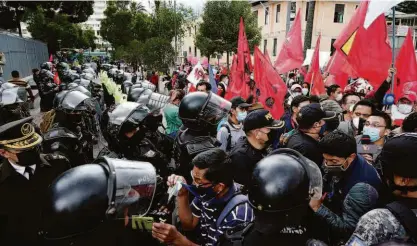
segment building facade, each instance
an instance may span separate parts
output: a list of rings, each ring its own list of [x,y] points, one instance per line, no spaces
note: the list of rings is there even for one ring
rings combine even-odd
[[[96,38],[95,43],[100,47],[110,47],[110,43],[103,39],[100,34],[101,22],[105,17],[104,12],[107,7],[107,1],[103,0],[96,0],[94,1],[93,10],[93,14],[89,17],[87,21],[83,23],[83,27],[86,28],[90,28],[94,31]]]

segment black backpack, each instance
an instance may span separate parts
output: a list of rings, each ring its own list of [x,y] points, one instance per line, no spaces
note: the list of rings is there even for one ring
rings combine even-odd
[[[231,132],[229,125],[225,124],[224,124],[220,127],[225,127],[228,133],[228,135],[226,149],[227,152],[231,150],[231,141],[232,137]]]
[[[417,217],[415,213],[409,208],[400,202],[396,201],[385,206],[397,219],[405,229],[407,233],[410,237],[409,241],[414,242],[412,243],[417,243]]]

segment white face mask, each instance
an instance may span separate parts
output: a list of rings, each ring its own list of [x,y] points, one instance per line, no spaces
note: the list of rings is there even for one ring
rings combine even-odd
[[[358,117],[356,117],[352,119],[353,124],[357,130],[359,128],[359,124],[360,118]]]
[[[337,94],[336,99],[335,97],[336,101],[341,101],[343,97],[343,94],[339,93],[341,94]]]
[[[301,92],[293,92],[293,96],[295,97],[301,95]]]
[[[309,88],[302,88],[302,93],[303,95],[307,95],[309,90],[307,89]]]
[[[412,110],[412,105],[404,104],[399,104],[398,107],[398,111],[403,114],[410,114]]]

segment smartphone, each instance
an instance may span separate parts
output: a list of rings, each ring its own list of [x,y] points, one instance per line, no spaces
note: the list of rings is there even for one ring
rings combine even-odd
[[[152,217],[146,217],[136,216],[132,216],[132,229],[137,230],[137,229],[142,230],[152,231],[152,226],[154,222],[154,218]]]
[[[376,154],[378,151],[377,146],[373,144],[358,144],[357,147],[357,153],[360,154]]]

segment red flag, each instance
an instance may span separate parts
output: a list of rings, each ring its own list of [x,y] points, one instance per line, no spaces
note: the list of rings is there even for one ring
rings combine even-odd
[[[326,91],[324,85],[323,79],[320,68],[319,59],[320,46],[321,34],[318,38],[312,58],[311,66],[310,66],[306,81],[310,82],[311,86],[311,93],[309,94],[316,95],[321,95],[326,93]]]
[[[266,58],[270,63],[271,65],[272,63],[272,61],[271,60],[268,52],[267,49],[266,49],[264,53],[264,54]]]
[[[231,72],[231,84],[225,99],[229,99],[235,96],[240,96],[246,99],[250,94],[250,89],[248,83],[250,80],[250,74],[253,69],[250,53],[249,45],[246,37],[244,24],[243,22],[243,18],[241,17],[240,21],[238,42],[238,46],[237,55],[234,57]]]
[[[54,77],[54,83],[58,85],[60,85],[61,84],[59,76],[57,72],[55,72]]]
[[[262,54],[258,47],[255,46],[254,57],[255,68],[254,71],[254,78],[257,83],[258,87],[260,91],[259,102],[263,104],[265,108],[269,110],[275,119],[279,119],[283,115],[284,111],[284,99],[287,92],[287,88],[286,85],[274,68],[266,56]]]
[[[412,30],[413,29],[409,28],[407,35],[404,41],[396,59],[395,66],[397,70],[397,73],[395,77],[396,81],[394,84],[394,94],[397,99],[405,92],[404,89],[412,90],[411,85],[412,84],[408,84],[407,88],[404,87],[405,84],[411,82],[416,85],[417,81],[417,63],[413,41],[412,34]]]
[[[387,31],[385,18],[382,14],[367,30],[363,26],[368,6],[368,1],[362,1],[359,6],[354,15],[348,24],[343,30],[337,39],[334,44],[336,51],[343,55],[340,59],[345,59],[349,63],[350,69],[346,66],[342,66],[342,71],[353,77],[362,77],[369,81],[374,88],[378,88],[387,76],[387,72],[391,63],[391,49],[387,41]],[[376,61],[378,65],[376,66]]]
[[[351,67],[345,58],[343,54],[340,53],[340,51],[335,51],[328,64],[326,68],[326,72],[329,73],[329,77],[325,80],[325,85],[328,86],[332,84],[336,84],[338,85],[343,89],[347,86],[348,82],[349,75],[352,77],[357,77],[355,72]]]
[[[301,32],[301,18],[300,9],[299,9],[294,22],[290,30],[287,35],[286,39],[276,60],[274,65],[277,70],[281,75],[302,66],[304,59],[302,39]]]
[[[49,62],[52,62],[53,60],[53,55],[51,54],[50,53]]]

